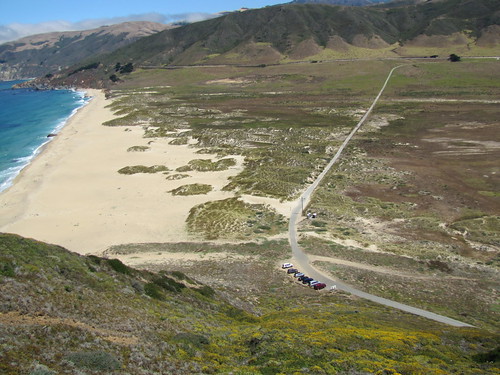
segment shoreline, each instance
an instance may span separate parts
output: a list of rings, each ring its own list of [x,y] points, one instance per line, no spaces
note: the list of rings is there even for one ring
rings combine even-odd
[[[71,127],[73,119],[78,115],[83,116],[82,111],[91,105],[98,90],[86,89],[81,89],[75,91],[84,93],[83,97],[89,99],[79,107],[72,111],[71,115],[62,124],[58,124],[54,127],[53,132],[57,132],[55,137],[50,137],[33,152],[28,163],[24,165],[11,181],[9,186],[0,192],[0,222],[0,231],[13,220],[14,222],[20,216],[26,205],[26,199],[22,198],[28,198],[29,192],[35,190],[40,181],[35,175],[39,173],[40,165],[44,159],[44,155],[50,152],[51,148],[56,146],[62,137],[68,132]],[[3,215],[6,208],[8,213],[14,213],[14,216]],[[32,168],[36,169],[32,172]],[[33,180],[29,181],[30,177]]]
[[[101,90],[85,90],[92,99],[72,116],[61,130],[16,178],[12,186],[0,193],[0,232],[13,233],[62,246],[77,253],[99,255],[111,246],[130,243],[173,242],[201,242],[188,234],[185,223],[191,207],[206,202],[234,197],[236,193],[221,191],[231,177],[243,170],[243,157],[236,154],[237,165],[225,171],[202,172],[190,171],[188,178],[168,181],[163,173],[126,175],[117,173],[120,168],[135,165],[166,165],[174,175],[176,168],[185,165],[191,160],[200,158],[196,148],[188,145],[170,145],[171,138],[144,138],[143,126],[115,127],[103,126],[102,123],[116,117],[107,106],[110,102]],[[211,184],[213,191],[205,195],[175,196],[168,192],[180,186],[195,183]],[[142,152],[129,152],[132,146],[148,146],[149,150]],[[276,209],[283,211],[289,210],[287,204],[280,204],[276,199]]]
[[[87,90],[69,89],[65,91],[71,91],[79,96],[78,101],[74,103],[78,106],[72,110],[70,114],[65,117],[59,118],[47,131],[46,136],[42,143],[28,155],[17,158],[16,160],[20,163],[3,171],[4,173],[2,178],[7,178],[0,182],[0,194],[10,188],[15,182],[17,178],[22,172],[26,168],[35,160],[38,156],[54,139],[69,122],[74,115],[81,109],[87,105],[92,98],[87,95]],[[10,82],[17,82],[15,81],[7,81]]]

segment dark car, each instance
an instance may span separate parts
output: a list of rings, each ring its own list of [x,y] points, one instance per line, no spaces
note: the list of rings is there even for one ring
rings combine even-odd
[[[299,279],[297,280],[302,281],[306,278],[308,278],[308,276],[304,275],[301,276],[297,278]]]
[[[288,270],[287,268],[287,273],[290,274],[294,273],[293,274],[300,272],[296,269],[294,268],[293,268],[289,268]]]
[[[326,286],[326,284],[324,283],[319,283],[317,284],[316,284],[312,287],[316,290],[319,290],[325,288]]]
[[[301,280],[303,284],[306,284],[314,280],[314,279],[310,277],[305,277],[307,278],[304,278]]]

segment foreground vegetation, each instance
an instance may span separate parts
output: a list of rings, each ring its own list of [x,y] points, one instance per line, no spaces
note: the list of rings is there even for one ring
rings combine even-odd
[[[259,300],[254,305],[254,312],[236,307],[244,301],[235,299],[229,303],[223,289],[217,291],[178,271],[164,270],[160,273],[134,270],[115,259],[78,256],[58,247],[3,233],[0,237],[0,292],[3,302],[0,317],[0,336],[1,370],[2,374],[75,374],[157,374],[164,373],[303,374],[444,374],[451,373],[474,374],[498,374],[499,359],[495,347],[499,338],[482,330],[453,328],[337,294],[321,293],[308,288],[290,285],[288,277],[267,262],[261,264],[262,283],[256,285]],[[264,246],[247,244],[247,249],[257,253],[273,245],[269,243]],[[257,258],[251,266],[260,265]]]

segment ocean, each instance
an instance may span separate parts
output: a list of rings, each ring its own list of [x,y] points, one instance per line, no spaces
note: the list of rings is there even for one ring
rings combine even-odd
[[[11,186],[14,179],[24,167],[28,165],[46,143],[52,139],[48,134],[56,134],[65,124],[68,119],[81,107],[86,104],[85,93],[71,90],[61,90],[39,91],[28,89],[10,89],[13,85],[23,81],[0,81],[0,192]]]

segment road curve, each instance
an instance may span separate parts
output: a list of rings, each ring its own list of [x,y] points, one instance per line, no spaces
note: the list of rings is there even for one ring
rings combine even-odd
[[[453,326],[460,327],[473,327],[472,325],[450,318],[424,310],[361,291],[352,287],[321,272],[312,266],[306,253],[299,247],[297,239],[297,222],[303,215],[303,209],[309,202],[312,194],[316,189],[326,174],[337,161],[348,143],[368,117],[380,98],[388,83],[394,71],[405,65],[400,65],[393,68],[390,72],[384,84],[369,109],[358,123],[346,138],[337,152],[322,172],[300,197],[292,211],[289,223],[289,240],[294,260],[295,266],[308,275],[327,284],[327,289],[335,285],[337,289],[341,290],[368,300],[433,320]]]

